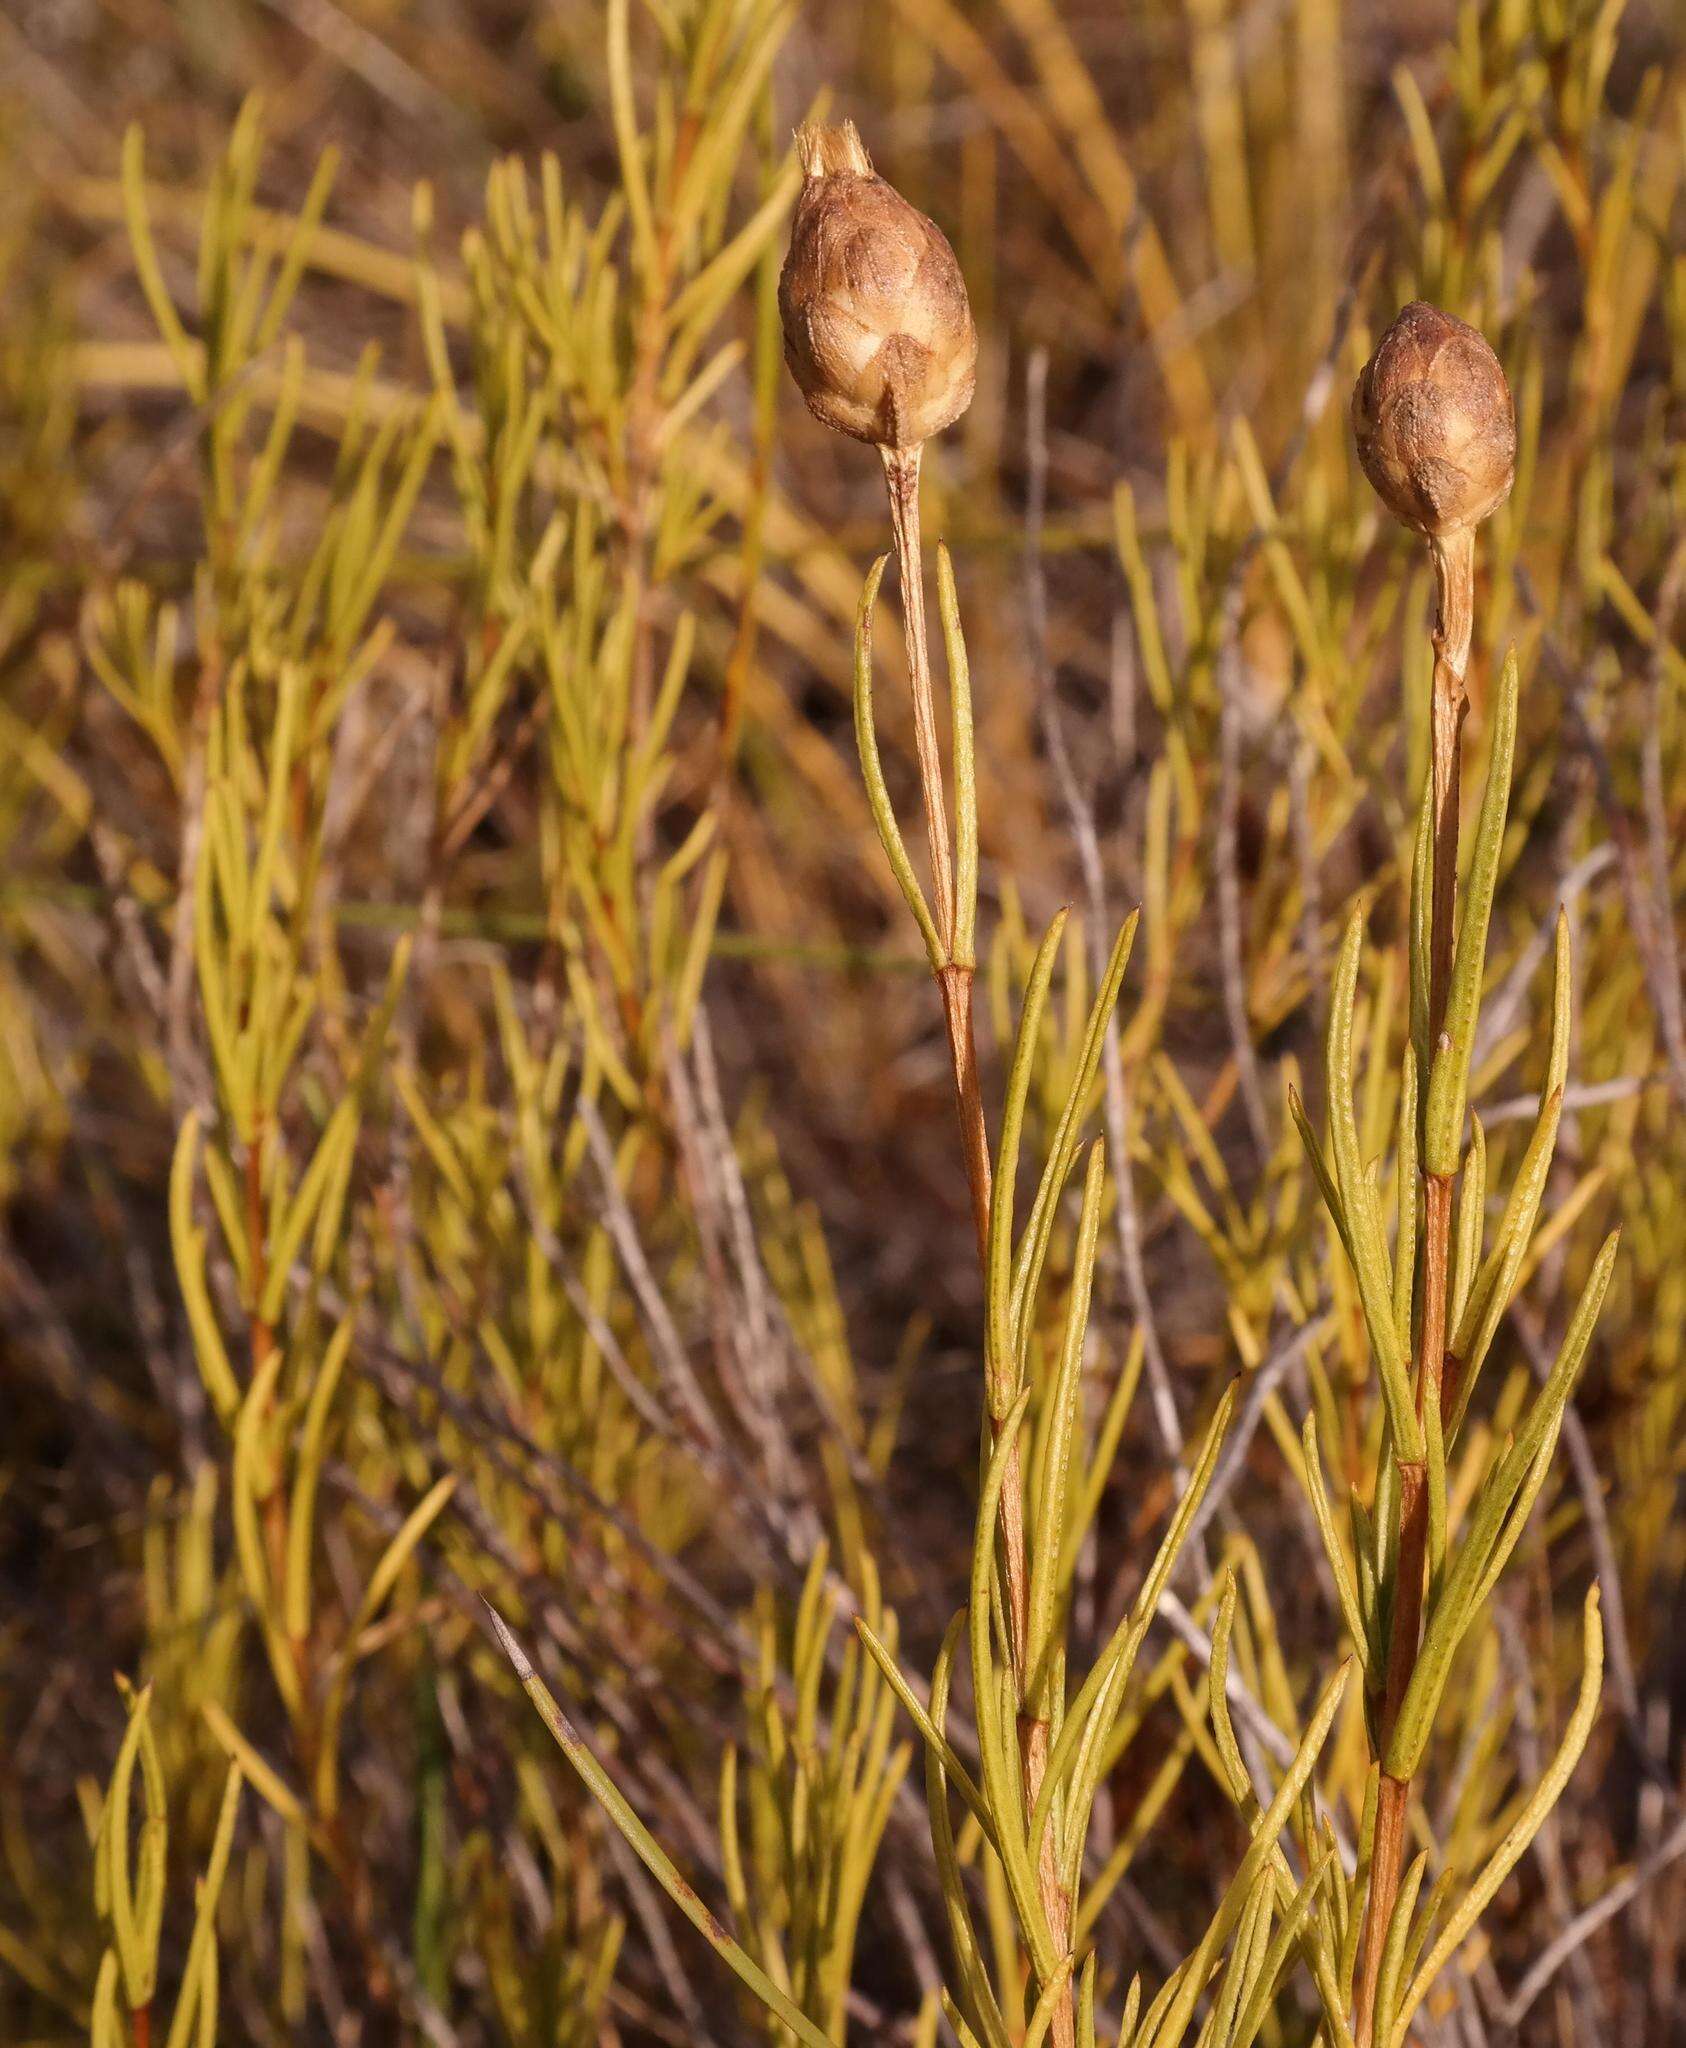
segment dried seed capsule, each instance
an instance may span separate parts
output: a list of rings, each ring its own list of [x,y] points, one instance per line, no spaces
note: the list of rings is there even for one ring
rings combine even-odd
[[[837,430],[896,451],[911,450],[952,423],[972,400],[978,345],[963,279],[951,247],[939,229],[875,173],[852,121],[837,127],[808,126],[797,133],[797,150],[806,175],[778,291],[787,362],[815,417]]]
[[[1499,360],[1485,338],[1473,327],[1421,301],[1406,305],[1386,333],[1354,386],[1352,420],[1360,462],[1372,486],[1397,519],[1427,537],[1438,538],[1473,527],[1491,514],[1510,492],[1515,470],[1516,434],[1512,397]]]

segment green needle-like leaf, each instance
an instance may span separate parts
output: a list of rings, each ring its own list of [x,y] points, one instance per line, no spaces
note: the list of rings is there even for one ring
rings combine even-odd
[[[752,1994],[808,2048],[837,2048],[782,1991],[773,1983],[702,1902],[600,1766],[532,1666],[520,1644],[494,1608],[485,1603],[499,1640],[518,1678],[556,1742],[613,1824],[678,1908]]]
[[[1017,1173],[1026,1107],[1035,1070],[1042,1021],[1053,968],[1069,913],[1064,907],[1053,917],[1035,956],[1025,991],[1004,1104],[993,1174],[986,1277],[987,1385],[991,1415],[999,1422],[1017,1391],[1017,1350],[1013,1341],[1012,1250]]]
[[[1327,1044],[1328,1115],[1341,1214],[1346,1218],[1346,1238],[1390,1425],[1402,1460],[1420,1462],[1425,1450],[1410,1384],[1408,1364],[1395,1319],[1391,1274],[1372,1187],[1362,1160],[1353,1101],[1353,1023],[1357,980],[1363,939],[1363,912],[1357,909],[1349,920],[1332,989]]]
[[[968,968],[974,964],[978,876],[978,822],[975,770],[975,745],[969,667],[951,558],[946,544],[937,548],[937,574],[939,609],[945,648],[951,706],[955,792],[955,866],[956,900],[955,964]]]
[[[921,931],[933,972],[945,965],[942,944],[898,827],[879,756],[873,713],[872,657],[872,618],[878,592],[889,557],[880,555],[868,573],[857,615],[854,669],[854,713],[856,738],[863,777],[875,827],[901,892]]]
[[[1027,1666],[1037,1696],[1047,1689],[1062,1548],[1065,1540],[1067,1486],[1100,1225],[1105,1179],[1104,1143],[1097,1139],[1090,1150],[1058,1371],[1050,1393],[1042,1490],[1028,1531],[1031,1549]],[[1051,1712],[1047,1702],[1033,1695],[1033,1703],[1044,1720]]]
[[[1351,1676],[1352,1664],[1348,1659],[1325,1687],[1285,1776],[1225,1894],[1218,1911],[1183,1972],[1179,1988],[1151,2037],[1152,2048],[1173,2048],[1180,2041],[1211,1970],[1253,1893],[1264,1877],[1279,1838],[1315,1766]]]
[[[1447,1178],[1457,1171],[1474,1037],[1485,967],[1487,935],[1504,839],[1517,725],[1519,674],[1514,648],[1507,658],[1496,697],[1488,773],[1458,931],[1441,1040],[1434,1049],[1424,1126],[1424,1168],[1430,1174]]]
[[[1507,1876],[1525,1852],[1556,1803],[1580,1757],[1597,1716],[1603,1660],[1603,1633],[1599,1610],[1600,1592],[1596,1582],[1587,1593],[1583,1622],[1583,1673],[1576,1706],[1550,1767],[1418,1969],[1402,1999],[1386,2048],[1404,2048],[1410,2023],[1443,1967],[1471,1931]]]

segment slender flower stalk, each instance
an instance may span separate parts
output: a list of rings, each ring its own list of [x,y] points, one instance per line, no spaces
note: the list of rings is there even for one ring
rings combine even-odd
[[[1352,412],[1357,451],[1366,474],[1389,511],[1428,540],[1435,571],[1437,602],[1430,715],[1430,904],[1425,1001],[1417,1058],[1427,1068],[1444,1043],[1454,957],[1462,727],[1468,706],[1466,680],[1473,625],[1475,527],[1503,502],[1515,474],[1515,421],[1511,395],[1498,359],[1475,328],[1418,301],[1404,308],[1365,367],[1354,390]],[[1420,1311],[1413,1388],[1419,1432],[1432,1406],[1435,1435],[1444,1421],[1453,1196],[1461,1134],[1453,1129],[1444,1145],[1430,1142],[1425,1071],[1425,1137],[1419,1148],[1423,1217]],[[1391,1622],[1375,1729],[1378,1756],[1385,1760],[1417,1662],[1422,1626],[1429,1511],[1425,1458],[1404,1456],[1396,1442],[1400,1535]],[[1371,2048],[1378,1977],[1403,1870],[1410,1778],[1390,1773],[1384,1763],[1378,1797],[1370,1883],[1360,1951],[1354,2021],[1355,2048]]]
[[[924,934],[944,1013],[962,1148],[981,1266],[988,1280],[991,1239],[992,1175],[989,1137],[978,1078],[973,1007],[977,845],[970,709],[964,657],[946,554],[940,566],[953,719],[957,811],[952,847],[931,671],[921,548],[919,491],[924,441],[953,422],[971,401],[978,346],[960,269],[942,232],[876,175],[853,123],[801,131],[797,146],[806,176],[779,290],[788,363],[811,409],[824,423],[877,446],[883,461],[897,564],[934,907],[923,905],[892,818],[876,796],[876,746],[862,733],[863,758],[880,833]],[[999,1503],[1007,1628],[1027,1808],[1034,1809],[1047,1771],[1050,1729],[1035,1703],[1022,1459],[1003,1401],[987,1403],[993,1450],[1008,1434]],[[1038,1896],[1057,1952],[1069,1950],[1073,1907],[1057,1867],[1052,1830],[1043,1830],[1037,1869]],[[1056,2048],[1069,2048],[1075,2037],[1074,1994],[1070,1971],[1054,1992],[1049,2031]]]

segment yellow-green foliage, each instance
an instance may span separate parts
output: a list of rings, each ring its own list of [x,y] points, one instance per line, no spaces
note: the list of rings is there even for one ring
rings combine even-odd
[[[1673,2039],[1685,1860],[1670,1618],[1681,1591],[1686,1030],[1680,955],[1686,491],[1686,30],[1663,0],[1154,0],[1120,11],[1041,0],[659,0],[23,11],[0,38],[0,2037],[17,2043],[877,2041],[1349,2048],[1381,1767],[1411,1776],[1403,1878],[1373,2009],[1374,2041]],[[994,1198],[979,1259],[932,963],[966,964],[935,928],[898,606],[875,458],[810,421],[782,372],[775,284],[799,176],[787,138],[811,114],[857,119],[880,167],[952,237],[982,338],[977,401],[924,462],[937,666],[963,693],[949,756]],[[1518,481],[1479,543],[1463,830],[1466,1023],[1435,1096],[1413,893],[1428,736],[1433,576],[1353,462],[1345,396],[1376,335],[1416,295],[1482,326],[1517,395]],[[1406,1379],[1421,1296],[1417,1171],[1429,1120],[1460,1153],[1450,1303],[1459,1397],[1418,1446]],[[1427,1635],[1396,1726],[1383,1727],[1401,1461],[1421,1455],[1428,1501]],[[1015,1488],[1024,1512],[1023,1629],[1007,1560]]]

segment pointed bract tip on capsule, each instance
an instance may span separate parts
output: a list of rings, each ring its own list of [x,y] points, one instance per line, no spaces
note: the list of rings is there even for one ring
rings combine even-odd
[[[873,176],[871,160],[854,122],[846,119],[840,124],[806,123],[797,129],[793,143],[806,179],[838,175]]]
[[[1366,476],[1390,512],[1405,525],[1432,539],[1475,527],[1497,509],[1509,493],[1515,474],[1516,432],[1513,398],[1497,355],[1478,329],[1420,300],[1406,306],[1386,332],[1353,387],[1352,420],[1358,455]]]
[[[814,416],[838,431],[898,452],[911,451],[958,419],[972,399],[978,341],[959,264],[941,231],[878,175],[852,121],[833,126],[810,125],[797,132],[796,150],[805,175],[778,291],[787,362]]]

